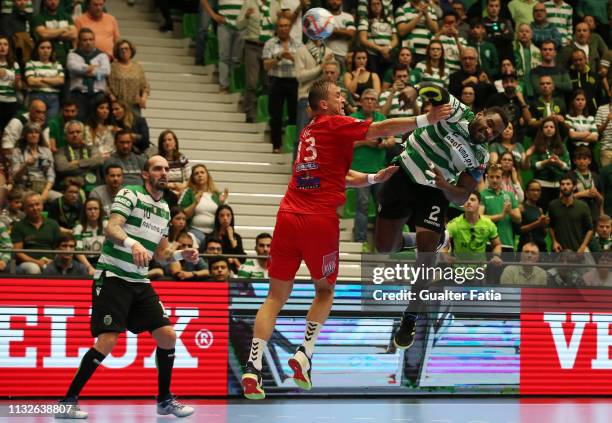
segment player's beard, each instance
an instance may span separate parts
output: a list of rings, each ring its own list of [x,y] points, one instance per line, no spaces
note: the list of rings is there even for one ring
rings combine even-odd
[[[161,193],[162,192],[166,189],[168,185],[168,181],[167,178],[161,178],[160,176],[160,178],[156,180],[153,184],[151,184],[153,188],[157,191]]]

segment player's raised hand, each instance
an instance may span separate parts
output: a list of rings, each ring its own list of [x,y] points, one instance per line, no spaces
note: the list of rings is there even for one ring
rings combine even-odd
[[[188,248],[181,250],[182,256],[185,260],[192,263],[193,264],[197,264],[199,259],[198,250],[194,248]]]
[[[448,104],[444,104],[439,106],[434,107],[427,113],[427,117],[430,124],[434,124],[451,116],[452,112],[452,107]]]
[[[394,166],[389,166],[379,171],[375,174],[374,179],[376,183],[381,183],[386,181],[396,172],[401,168],[398,166],[392,165]]]
[[[134,260],[134,264],[139,267],[147,267],[149,262],[149,254],[147,250],[137,241],[132,247],[132,255]]]

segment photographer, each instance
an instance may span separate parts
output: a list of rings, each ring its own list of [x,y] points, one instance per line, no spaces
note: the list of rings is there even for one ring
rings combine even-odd
[[[525,133],[526,124],[530,118],[527,104],[521,92],[517,90],[518,84],[518,79],[515,73],[507,74],[502,77],[502,85],[504,89],[504,93],[497,93],[490,97],[485,107],[499,106],[505,111],[509,121],[513,126],[515,130],[515,138],[517,142],[521,143]]]

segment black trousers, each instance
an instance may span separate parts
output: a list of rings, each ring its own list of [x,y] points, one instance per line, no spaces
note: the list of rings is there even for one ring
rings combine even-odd
[[[279,149],[282,143],[283,107],[286,100],[288,111],[288,125],[295,125],[296,121],[297,97],[298,83],[295,78],[285,78],[269,77],[269,97],[268,106],[270,118],[271,137],[274,149]]]

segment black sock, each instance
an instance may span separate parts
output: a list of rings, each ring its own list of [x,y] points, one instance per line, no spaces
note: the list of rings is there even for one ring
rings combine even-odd
[[[173,364],[174,364],[175,350],[174,348],[167,350],[163,349],[158,346],[156,350],[156,364],[158,371],[158,402],[163,401],[170,395],[170,387]]]
[[[76,400],[81,391],[106,356],[104,355],[92,347],[87,352],[84,356],[77,372],[66,394],[65,399]]]

